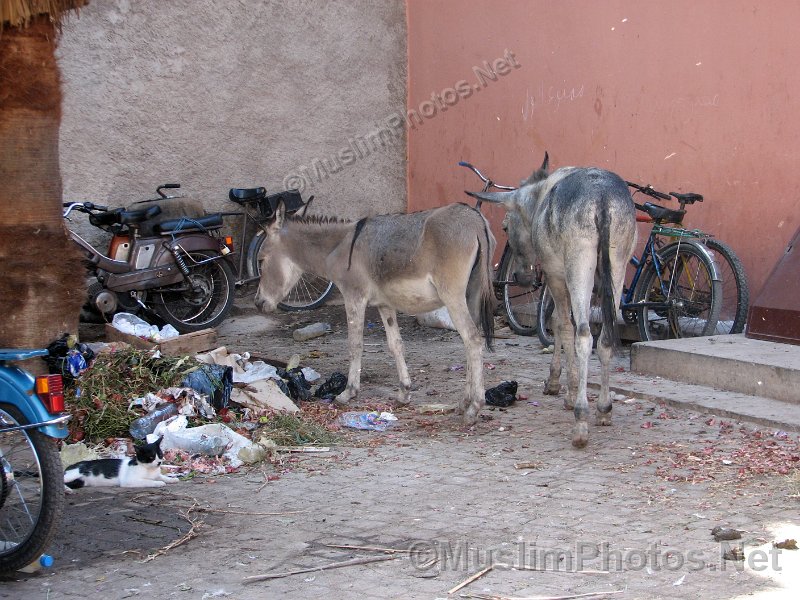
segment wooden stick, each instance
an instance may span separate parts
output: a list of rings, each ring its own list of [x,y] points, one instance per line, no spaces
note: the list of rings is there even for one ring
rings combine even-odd
[[[483,576],[487,573],[493,569],[493,565],[489,565],[489,566],[478,572],[473,575],[461,583],[451,589],[446,593],[452,594],[473,582]]]
[[[580,598],[609,595],[623,593],[625,590],[614,590],[607,591],[584,593],[570,595],[554,596],[543,596],[517,597],[477,594],[462,594],[459,596],[466,598],[474,598],[480,600],[571,600]]]
[[[193,509],[197,512],[216,513],[240,515],[253,516],[279,516],[299,514],[307,512],[306,509],[294,511],[276,512],[260,512],[240,511],[223,509],[200,507]]]
[[[542,572],[567,573],[572,574],[609,574],[611,571],[603,570],[595,570],[591,569],[573,570],[547,568],[543,568],[527,566],[521,566],[511,565],[511,568],[517,570],[523,571],[522,570]]]
[[[246,584],[254,582],[285,577],[297,574],[301,574],[332,569],[395,559],[394,555],[360,558],[308,568],[291,571],[258,575],[246,577],[242,582]]]
[[[407,549],[402,549],[379,547],[367,546],[345,545],[341,545],[325,544],[326,547],[341,549],[363,550],[366,551],[375,551],[387,553],[405,553],[410,551]]]

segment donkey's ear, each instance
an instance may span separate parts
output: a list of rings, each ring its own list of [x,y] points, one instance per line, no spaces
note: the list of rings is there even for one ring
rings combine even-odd
[[[542,165],[531,174],[528,178],[521,181],[520,187],[524,187],[536,183],[545,179],[549,176],[548,170],[549,166],[549,156],[546,151]]]
[[[495,203],[503,204],[506,210],[513,210],[517,207],[516,195],[516,191],[498,192],[473,192],[465,190],[465,193],[480,200]]]
[[[277,230],[281,228],[285,220],[285,214],[286,210],[284,202],[280,200],[275,210],[275,215],[274,220],[270,226],[271,229]]]

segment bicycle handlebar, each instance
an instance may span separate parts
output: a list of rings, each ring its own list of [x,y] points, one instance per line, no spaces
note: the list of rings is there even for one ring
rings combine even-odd
[[[493,187],[504,190],[512,191],[518,188],[516,188],[497,184],[485,176],[475,167],[471,164],[467,162],[463,161],[459,161],[458,165],[465,167],[471,170],[487,185],[487,189]]]
[[[663,193],[656,190],[649,184],[645,186],[641,186],[637,184],[632,182],[626,181],[627,185],[641,192],[654,198],[665,200],[671,200],[671,196]]]

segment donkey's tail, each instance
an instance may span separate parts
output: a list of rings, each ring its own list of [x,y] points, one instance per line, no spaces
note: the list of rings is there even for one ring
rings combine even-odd
[[[493,350],[495,297],[493,290],[491,261],[494,248],[493,237],[488,227],[488,223],[483,219],[484,229],[482,238],[478,237],[478,250],[471,272],[469,289],[473,294],[477,293],[478,307],[478,318],[484,337],[487,349]]]
[[[601,202],[599,211],[598,222],[600,249],[601,301],[603,326],[602,335],[606,344],[610,346],[616,355],[619,351],[621,344],[617,327],[617,301],[614,294],[610,252],[610,234],[611,224],[609,202]]]

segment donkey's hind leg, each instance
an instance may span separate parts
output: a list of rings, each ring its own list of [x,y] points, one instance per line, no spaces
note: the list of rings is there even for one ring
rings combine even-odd
[[[401,337],[397,320],[396,310],[392,308],[384,306],[379,306],[378,310],[383,322],[386,334],[388,347],[395,360],[397,368],[400,385],[397,402],[401,404],[407,404],[410,400],[410,394],[411,382],[404,356],[404,345]]]
[[[457,300],[446,303],[446,305],[452,321],[464,343],[466,355],[466,388],[464,398],[459,404],[459,408],[463,413],[463,423],[470,425],[477,421],[478,415],[485,403],[485,393],[483,379],[482,340],[479,332],[469,312],[464,295]]]

